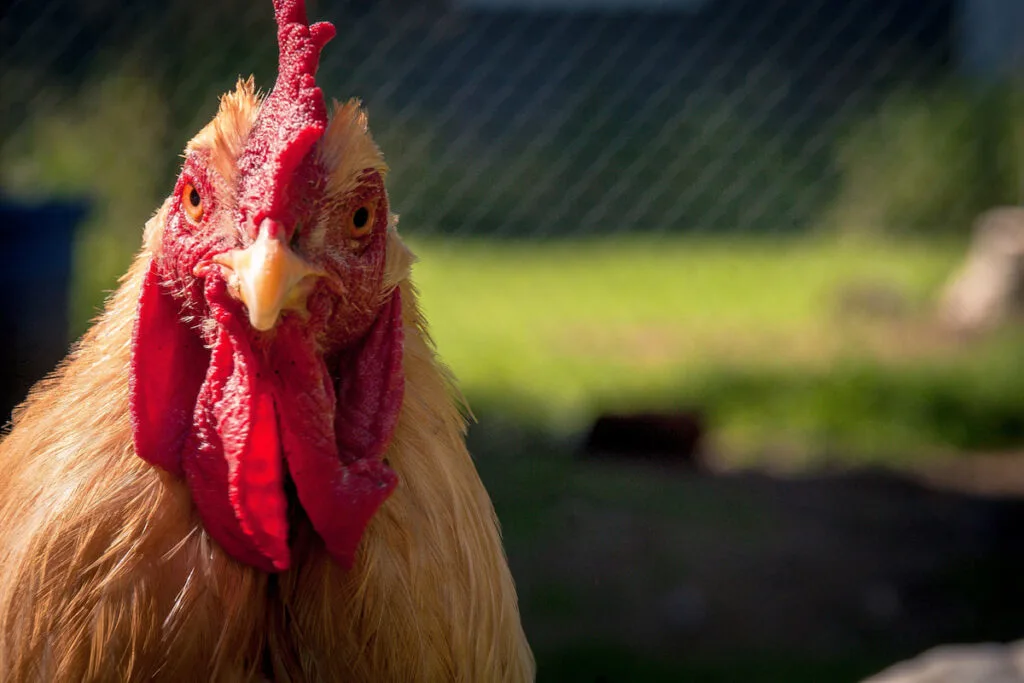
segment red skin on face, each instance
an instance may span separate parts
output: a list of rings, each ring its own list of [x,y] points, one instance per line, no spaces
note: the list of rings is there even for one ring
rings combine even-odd
[[[320,49],[335,32],[329,24],[306,25],[302,0],[276,0],[281,55],[278,80],[264,104],[238,162],[238,186],[231,188],[208,169],[204,153],[190,153],[175,189],[176,198],[191,184],[203,198],[203,216],[195,222],[177,202],[168,214],[160,248],[144,281],[133,338],[130,378],[131,413],[136,454],[152,464],[185,477],[206,530],[233,558],[269,572],[289,568],[287,476],[293,481],[301,507],[337,562],[350,567],[366,524],[397,484],[397,477],[382,461],[401,407],[403,390],[401,298],[397,288],[381,301],[388,210],[381,175],[369,168],[342,206],[324,197],[325,174],[312,150],[326,128],[326,110],[314,76]],[[263,217],[279,221],[296,251],[337,278],[334,287],[321,278],[307,300],[308,315],[290,312],[264,333],[250,328],[243,305],[231,296],[219,268],[193,271],[216,254],[251,243]],[[375,207],[373,229],[357,239],[346,230],[353,211],[366,204]],[[322,216],[330,227],[316,250],[310,237]],[[227,192],[234,192],[235,202],[217,202]]]

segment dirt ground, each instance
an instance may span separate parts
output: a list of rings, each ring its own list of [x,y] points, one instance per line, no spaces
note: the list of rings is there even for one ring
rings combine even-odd
[[[910,656],[938,643],[1014,639],[1024,633],[1024,497],[1024,457],[1008,455],[962,459],[914,473],[861,471],[783,479],[754,472],[711,474],[623,462],[575,463],[530,540],[509,538],[509,551],[531,640],[547,651],[585,643],[604,643],[653,657],[674,659],[711,658],[751,652],[788,652],[807,659],[837,657],[868,651],[891,653],[892,658]]]

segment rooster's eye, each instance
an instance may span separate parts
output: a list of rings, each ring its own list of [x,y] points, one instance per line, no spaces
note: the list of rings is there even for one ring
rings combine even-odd
[[[182,188],[181,199],[181,204],[186,214],[193,222],[197,222],[202,218],[204,210],[202,198],[195,186],[191,184],[187,184]]]
[[[349,232],[354,237],[362,237],[369,233],[372,228],[374,223],[375,207],[372,203],[357,207],[351,215],[349,223]]]

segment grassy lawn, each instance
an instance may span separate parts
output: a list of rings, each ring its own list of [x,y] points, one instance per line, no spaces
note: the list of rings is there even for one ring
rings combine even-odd
[[[441,353],[455,370],[473,404],[493,414],[564,434],[582,429],[598,409],[694,405],[706,410],[715,427],[716,443],[739,459],[778,448],[794,455],[870,458],[939,450],[999,448],[1017,442],[1024,433],[1024,374],[1019,330],[968,345],[940,331],[932,316],[940,287],[961,258],[962,249],[948,244],[844,242],[826,239],[711,239],[625,236],[614,240],[533,242],[409,240],[423,261],[414,270]]]

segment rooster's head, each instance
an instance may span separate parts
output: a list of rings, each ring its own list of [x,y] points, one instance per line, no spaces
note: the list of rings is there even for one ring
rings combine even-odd
[[[403,324],[397,270],[409,265],[399,248],[383,182],[385,165],[367,130],[365,115],[356,102],[335,106],[330,118],[315,77],[320,51],[335,33],[330,23],[307,24],[303,0],[274,0],[279,46],[279,73],[271,93],[263,100],[254,92],[251,79],[223,98],[217,117],[188,144],[181,173],[146,242],[152,258],[142,286],[132,346],[130,397],[136,455],[186,481],[206,531],[235,559],[271,572],[290,567],[289,520],[304,513],[336,561],[349,566],[368,521],[398,483],[382,457],[396,424],[403,396]]]

